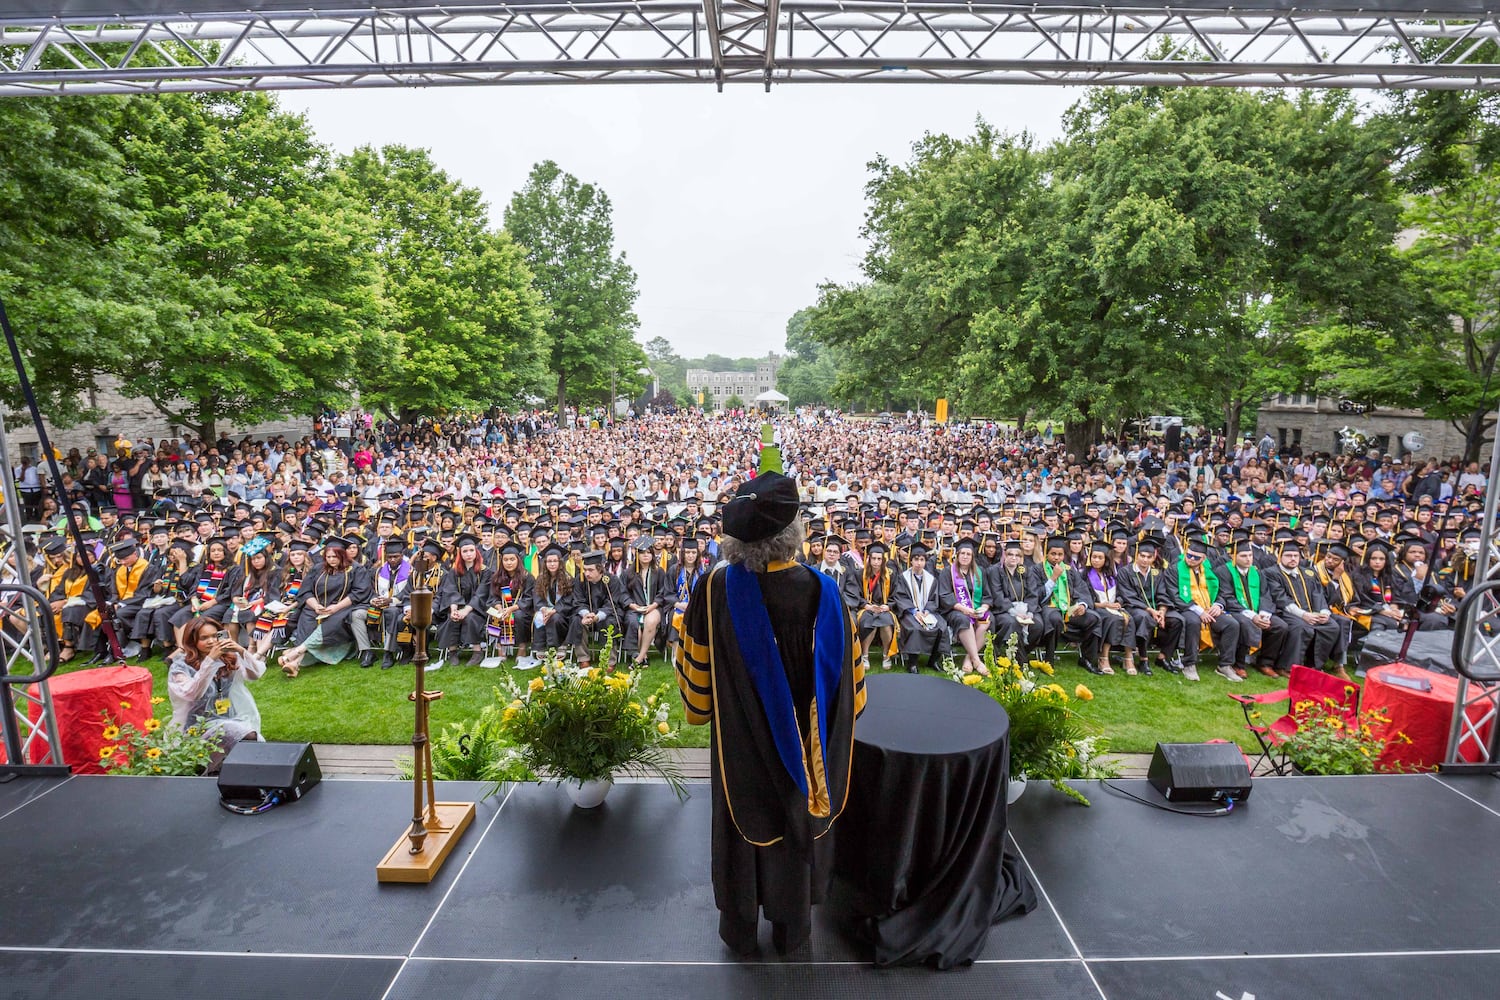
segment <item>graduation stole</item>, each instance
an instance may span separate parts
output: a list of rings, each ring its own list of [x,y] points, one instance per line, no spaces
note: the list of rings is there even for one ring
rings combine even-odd
[[[1059,565],[1060,571],[1056,577],[1049,577],[1055,584],[1050,600],[1054,607],[1066,614],[1072,605],[1069,592],[1068,579],[1068,566],[1064,563]]]
[[[1178,578],[1179,594],[1184,602],[1193,603],[1194,598],[1193,589],[1193,576],[1184,558],[1179,557],[1178,564]],[[1206,562],[1200,562],[1200,570],[1204,578],[1203,586],[1206,590],[1210,605],[1217,601],[1219,586],[1216,574],[1207,570]]]
[[[222,566],[210,569],[200,574],[196,590],[198,599],[205,603],[215,600],[219,584],[225,574],[227,567]]]
[[[1258,567],[1252,565],[1246,573],[1242,575],[1237,566],[1231,568],[1231,579],[1236,597],[1241,606],[1259,614],[1259,609],[1261,591],[1260,578]]]
[[[959,603],[972,608],[977,608],[977,602],[982,602],[982,574],[976,572],[972,594],[967,579],[959,570],[955,561],[949,567],[956,597]],[[987,621],[989,616],[987,610],[977,621]]]
[[[137,559],[136,564],[132,567],[119,566],[116,570],[115,580],[117,593],[122,600],[127,600],[133,598],[140,581],[149,565],[145,559]]]
[[[810,707],[810,747],[803,746],[791,691],[757,575],[734,563],[725,572],[727,605],[742,658],[758,694],[781,762],[799,791],[806,796],[809,815],[822,818],[832,815],[826,756],[828,721],[838,694],[845,657],[845,613],[837,582],[821,574],[815,574],[821,588],[814,626],[814,701]]]

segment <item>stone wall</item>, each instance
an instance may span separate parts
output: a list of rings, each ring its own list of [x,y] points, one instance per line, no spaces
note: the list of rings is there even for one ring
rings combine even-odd
[[[92,422],[87,421],[68,428],[58,428],[47,422],[48,439],[64,454],[75,447],[85,454],[90,447],[103,452],[117,436],[122,434],[133,443],[147,436],[155,440],[180,438],[189,433],[183,428],[173,426],[148,400],[123,396],[118,390],[118,381],[102,380],[91,404],[103,411],[99,420]],[[39,438],[27,411],[5,413],[7,440],[13,461],[38,453]],[[236,440],[248,432],[252,437],[261,438],[282,434],[295,440],[311,432],[312,418],[292,418],[242,428],[231,424],[220,425]]]
[[[1385,439],[1382,451],[1397,457],[1407,453],[1400,440],[1408,433],[1417,430],[1425,439],[1425,445],[1419,454],[1422,458],[1435,457],[1444,460],[1464,453],[1464,436],[1447,421],[1426,418],[1421,411],[1377,409],[1374,413],[1359,415],[1340,413],[1337,408],[1337,400],[1327,397],[1280,397],[1262,405],[1258,413],[1255,432],[1256,441],[1268,431],[1280,446],[1299,443],[1305,452],[1340,453],[1339,431],[1346,426],[1372,437]],[[1286,403],[1286,399],[1307,401]],[[1488,449],[1482,459],[1488,461]]]

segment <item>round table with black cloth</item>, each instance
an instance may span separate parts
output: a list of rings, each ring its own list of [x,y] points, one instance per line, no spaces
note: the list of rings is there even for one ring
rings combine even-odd
[[[1007,714],[992,698],[958,683],[932,676],[883,675],[869,678],[867,706],[856,725],[852,773],[847,806],[836,827],[837,870],[855,887],[865,931],[873,941],[877,966],[927,963],[945,969],[979,958],[993,923],[1036,907],[1037,897],[1018,859],[1004,850],[1009,748]]]

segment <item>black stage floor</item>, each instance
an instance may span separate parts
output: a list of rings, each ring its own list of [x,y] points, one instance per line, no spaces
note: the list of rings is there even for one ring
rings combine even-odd
[[[1092,786],[1093,809],[1080,808],[1047,788],[1031,788],[1010,814],[1012,835],[1043,897],[1035,913],[997,925],[981,962],[949,972],[874,969],[834,904],[820,909],[811,958],[782,963],[765,942],[759,960],[736,963],[719,943],[708,878],[708,788],[681,804],[664,785],[621,784],[600,811],[574,811],[556,787],[519,786],[480,804],[475,824],[431,886],[379,885],[373,867],[406,824],[410,786],[388,781],[327,780],[303,801],[251,818],[221,811],[212,779],[22,779],[0,786],[0,998],[156,998],[685,997],[769,996],[1115,998],[1495,998],[1500,984],[1500,780],[1425,776],[1262,779],[1248,802],[1224,819],[1187,818],[1153,810]],[[441,798],[473,797],[474,787],[449,785]]]

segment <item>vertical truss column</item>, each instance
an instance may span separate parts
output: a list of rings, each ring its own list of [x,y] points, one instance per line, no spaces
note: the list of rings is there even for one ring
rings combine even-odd
[[[780,0],[703,0],[706,32],[710,44],[715,86],[721,92],[726,78],[760,75],[766,90],[770,90],[775,62],[776,35],[780,16]]]
[[[1497,430],[1492,447],[1480,541],[1473,582],[1456,616],[1452,663],[1460,675],[1443,771],[1448,772],[1479,771],[1500,772],[1500,547],[1495,530],[1497,503],[1500,498],[1500,426]]]
[[[4,753],[0,776],[20,774],[69,774],[62,761],[53,707],[46,679],[56,666],[56,644],[50,608],[41,594],[32,588],[18,493],[13,475],[4,423],[0,420],[0,488],[4,502],[6,535],[0,538],[0,748]]]

